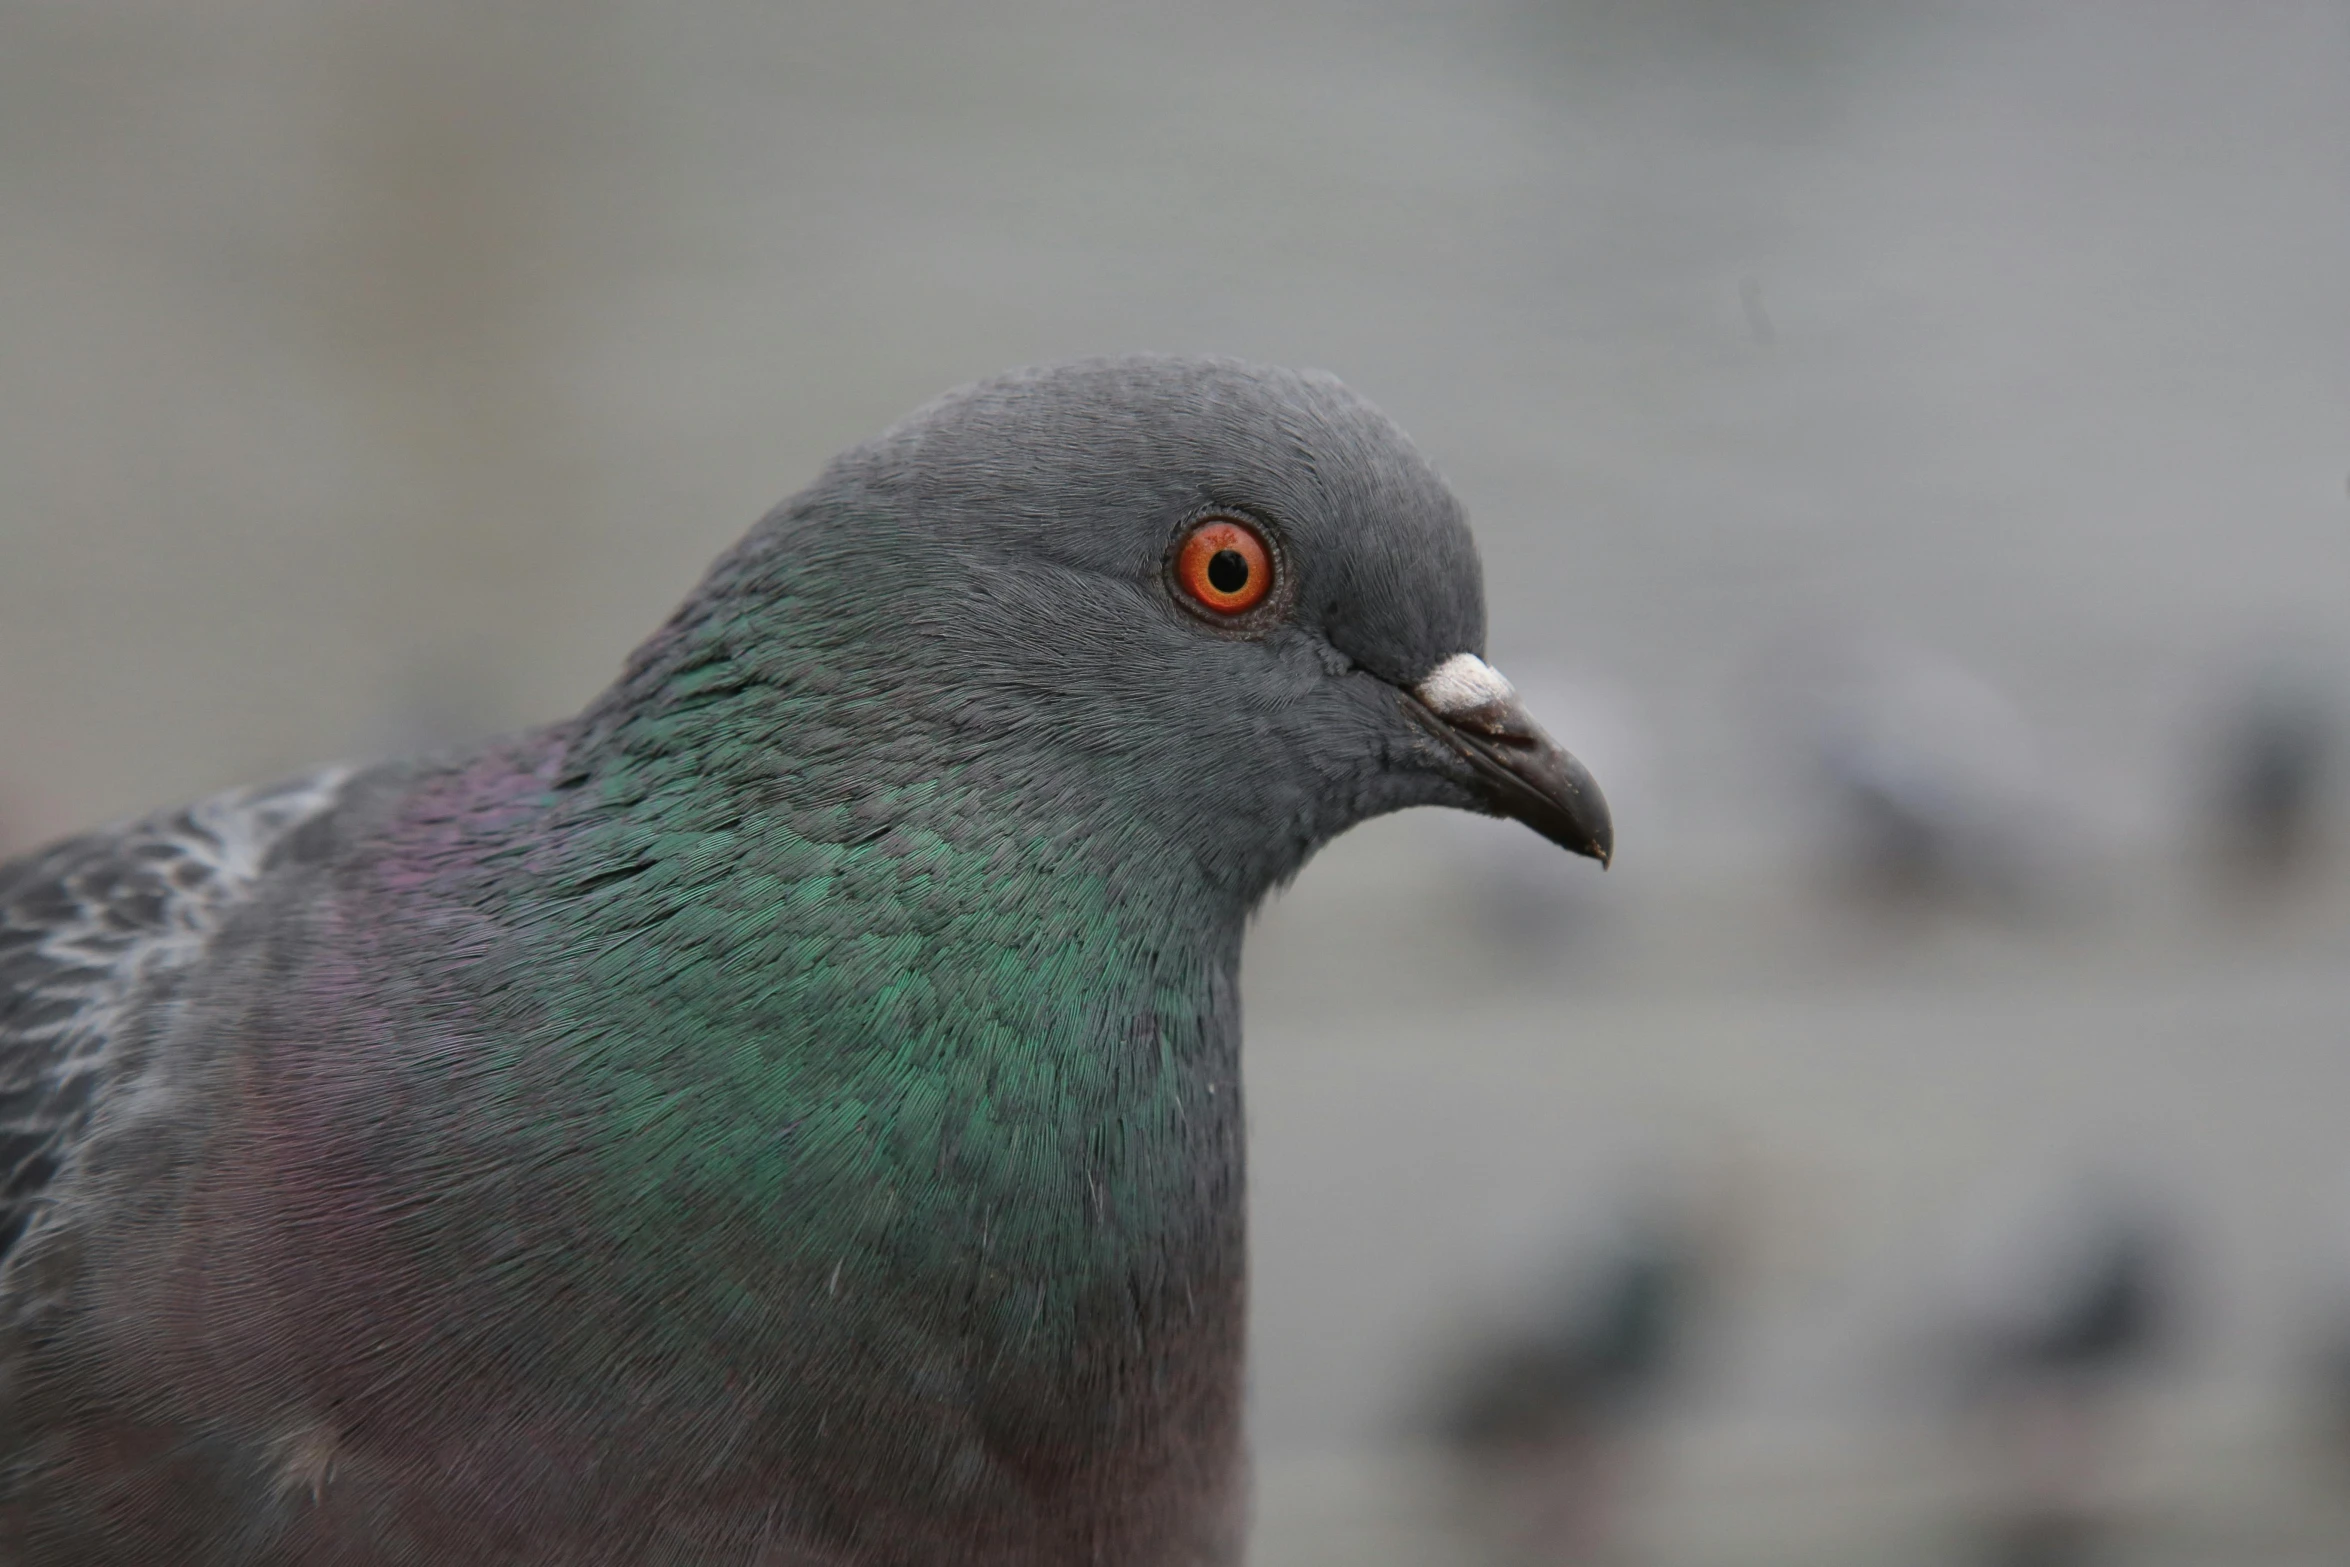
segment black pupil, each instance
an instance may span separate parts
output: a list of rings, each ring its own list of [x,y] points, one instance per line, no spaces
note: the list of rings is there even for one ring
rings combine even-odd
[[[1250,568],[1245,557],[1237,550],[1225,549],[1215,553],[1208,562],[1206,575],[1211,586],[1220,593],[1229,595],[1239,593],[1249,582]]]

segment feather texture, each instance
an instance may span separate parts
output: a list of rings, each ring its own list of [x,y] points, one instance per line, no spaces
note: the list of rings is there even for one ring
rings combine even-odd
[[[1513,810],[1411,690],[1483,645],[1482,585],[1459,505],[1393,425],[1326,376],[1144,356],[1019,373],[955,393],[850,454],[750,532],[582,715],[465,754],[240,794],[62,845],[0,872],[0,1223],[0,1567],[717,1564],[765,1567],[1217,1567],[1240,1552],[1245,1245],[1237,967],[1247,912],[1329,838],[1367,817],[1421,803]],[[1213,625],[1171,594],[1169,546],[1219,514],[1246,515],[1288,579],[1267,618]]]
[[[122,827],[79,836],[0,867],[0,1315],[8,1310],[10,1258],[44,1207],[51,1186],[71,1161],[77,1144],[109,1097],[126,1089],[117,1043],[129,1012],[165,1001],[177,976],[200,958],[210,937],[250,891],[279,840],[332,806],[352,769],[337,766],[273,786],[233,791]]]

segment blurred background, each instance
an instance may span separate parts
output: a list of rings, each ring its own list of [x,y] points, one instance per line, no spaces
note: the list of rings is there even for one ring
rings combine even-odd
[[[949,385],[1014,364],[1123,349],[1213,350],[1337,370],[1407,426],[1469,502],[1488,566],[1494,657],[1608,786],[1623,852],[1606,877],[1503,826],[1424,813],[1374,824],[1330,850],[1261,921],[1248,954],[1256,1271],[1259,1563],[2320,1563],[2350,1553],[2350,303],[2350,17],[2336,0],[1570,0],[759,4],[730,0],[0,0],[0,849],[321,760],[447,743],[574,709],[742,529],[842,447]]]

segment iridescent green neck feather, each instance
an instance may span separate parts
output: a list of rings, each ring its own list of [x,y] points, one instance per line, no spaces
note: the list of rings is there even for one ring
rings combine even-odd
[[[578,1168],[570,1259],[517,1268],[516,1287],[547,1289],[567,1271],[647,1310],[577,1327],[580,1365],[641,1353],[612,1335],[735,1346],[702,1360],[712,1378],[773,1364],[779,1343],[809,1359],[809,1314],[854,1313],[861,1333],[1053,1383],[1071,1375],[1073,1345],[1197,1339],[1192,1312],[1231,1312],[1241,1272],[1241,1149],[1235,980],[1248,891],[1217,882],[1193,846],[1166,836],[1135,775],[923,696],[907,670],[876,671],[848,645],[795,646],[788,595],[763,582],[756,626],[734,616],[723,570],[716,589],[643,652],[616,700],[571,731],[532,814],[525,874],[493,843],[449,857],[445,897],[494,912],[519,938],[474,998],[499,1008],[508,1114],[534,1123],[548,1157]]]

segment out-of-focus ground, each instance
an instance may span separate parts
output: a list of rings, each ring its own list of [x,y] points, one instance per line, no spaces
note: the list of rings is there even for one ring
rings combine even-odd
[[[1604,928],[1542,975],[1477,938],[1478,890],[1433,863],[1405,882],[1413,845],[1343,844],[1265,919],[1249,961],[1264,1563],[1463,1560],[1444,1465],[1410,1438],[1410,1397],[1465,1324],[1532,1272],[1619,1162],[1664,1148],[1731,1156],[1749,1235],[1742,1281],[1704,1372],[1659,1423],[1660,1446],[1629,1531],[1653,1562],[1687,1564],[1961,1561],[1978,1486],[1940,1419],[1931,1343],[1971,1211],[2009,1175],[2119,1151],[2183,1204],[2192,1238],[2188,1321],[2178,1366],[2145,1397],[2120,1462],[2130,1563],[2318,1563],[2350,1551],[2350,1490],[2313,1435],[2324,1408],[2309,1365],[2343,1222],[2344,1106],[2350,1103],[2350,886],[2251,924],[2177,867],[2142,862],[2061,923],[2015,930],[1934,916],[1894,930],[1787,877],[1680,884],[1619,870]]]
[[[1505,830],[1418,816],[1375,825],[1331,849],[1267,915],[1248,955],[1258,1315],[1254,1396],[1265,1564],[1464,1560],[1412,1410],[1449,1349],[1540,1271],[1627,1163],[1680,1157],[1733,1172],[1740,1260],[1697,1370],[1666,1409],[1627,1532],[1660,1564],[1958,1560],[1975,1482],[1950,1449],[1933,1357],[1960,1235],[2003,1189],[2088,1158],[2159,1186],[2190,1242],[2187,1327],[2127,1435],[2128,1561],[2338,1561],[2350,1484],[2308,1442],[2312,1351],[2350,1240],[2350,884],[2338,773],[2316,808],[2338,839],[2292,886],[2242,887],[2215,873],[2208,802],[2233,699],[2279,670],[2342,709],[2350,662],[2350,20],[2335,3],[1471,0],[1461,4],[859,4],[0,0],[0,848],[322,759],[452,741],[575,708],[733,536],[829,455],[948,385],[1010,364],[1128,348],[1215,350],[1333,368],[1398,415],[1469,501],[1488,564],[1494,652],[1608,785],[1623,853],[1607,877]],[[1921,775],[1941,868],[1899,896],[1849,887],[1854,801]],[[1864,722],[1832,693],[1899,666]]]

